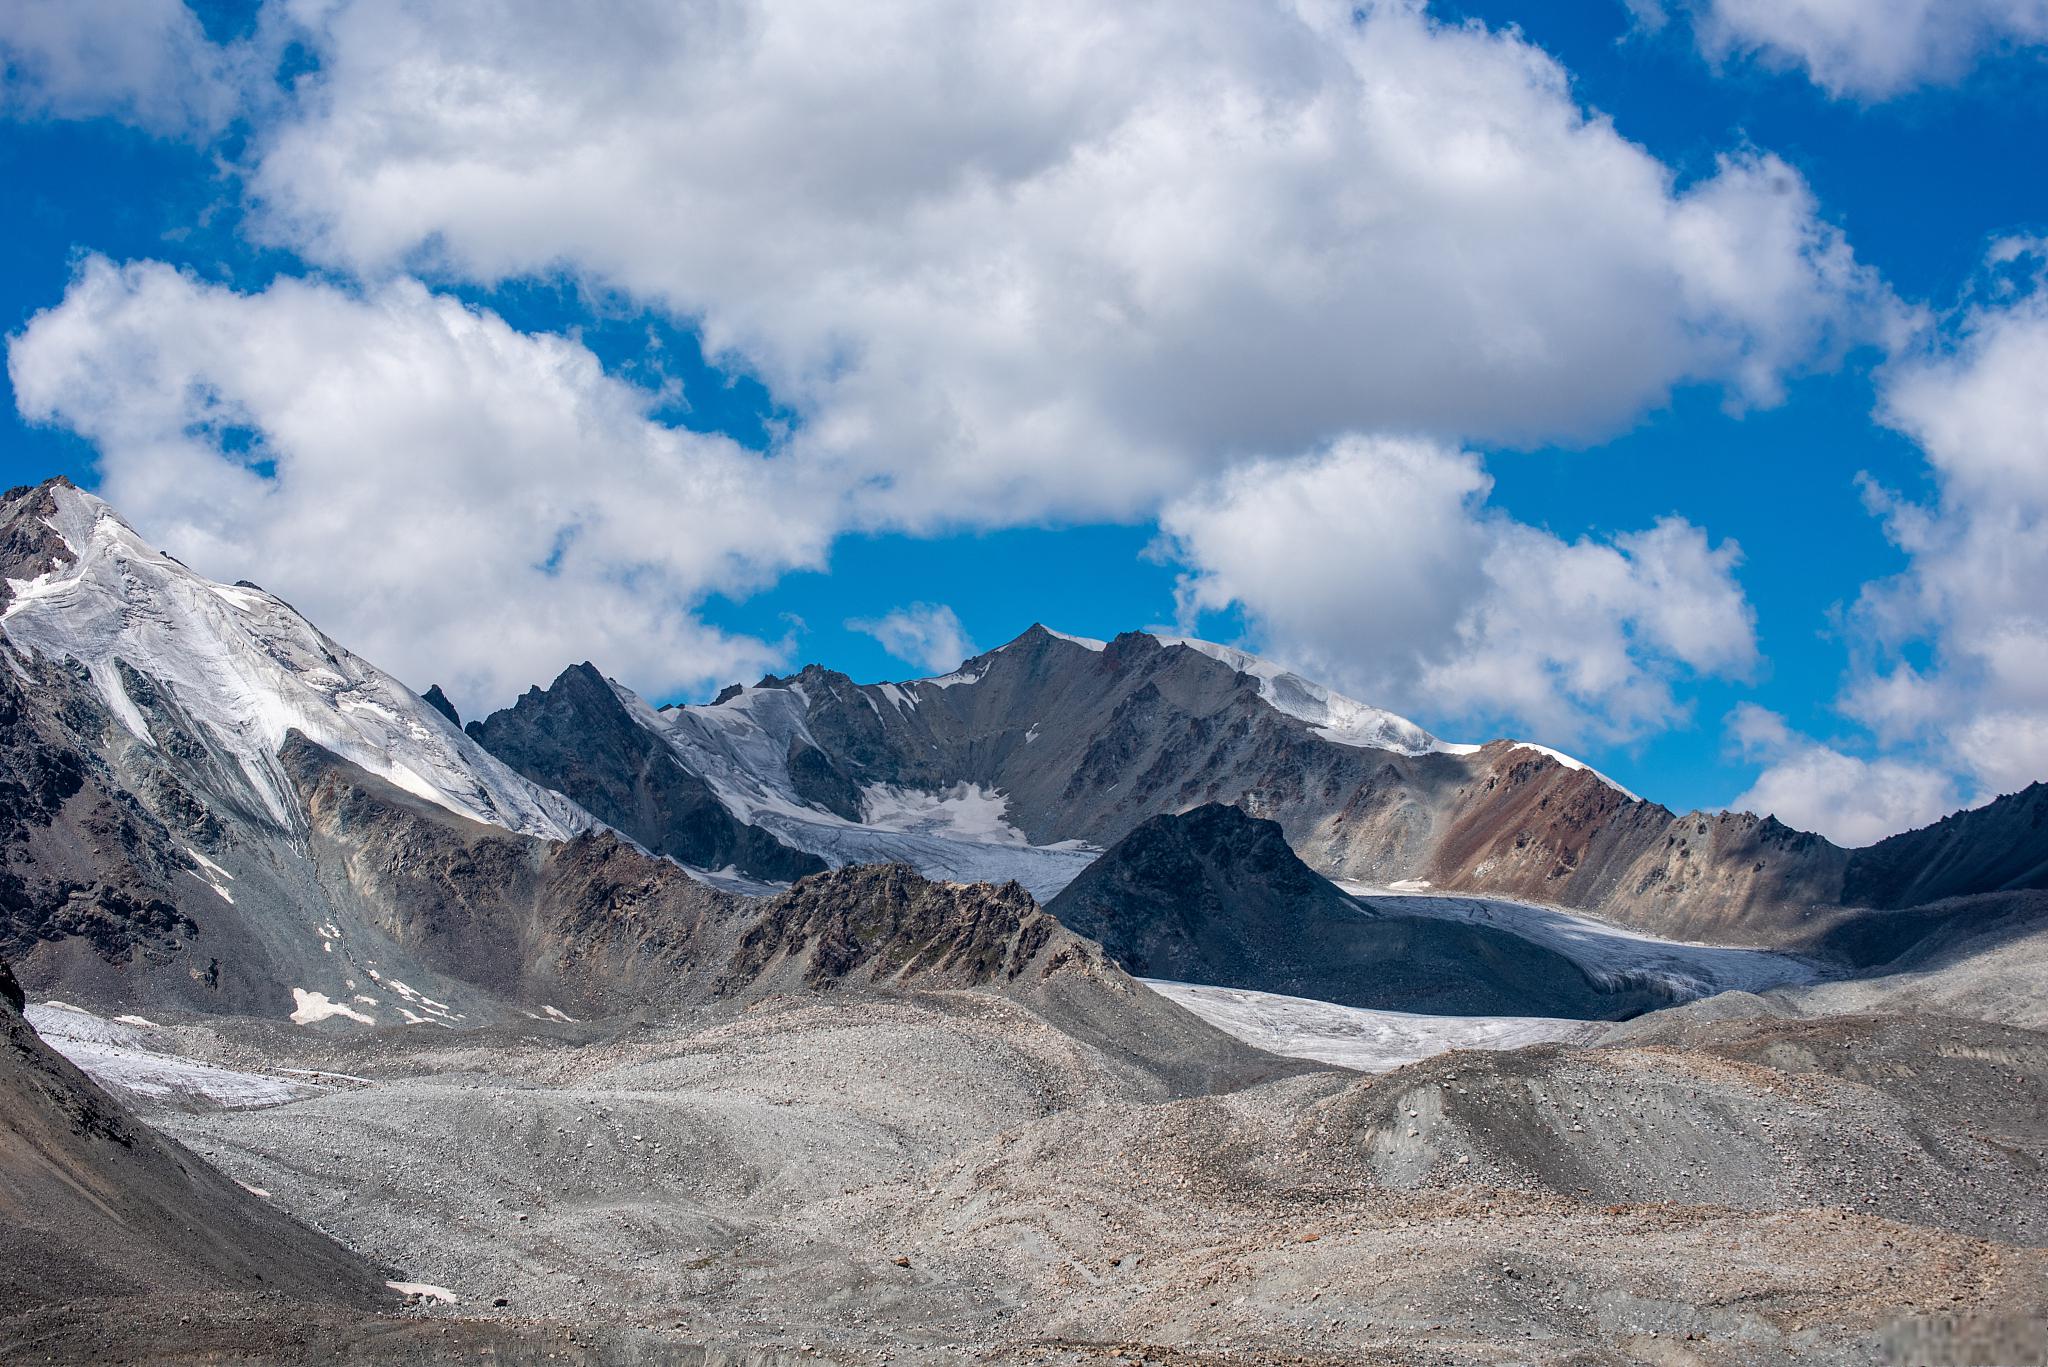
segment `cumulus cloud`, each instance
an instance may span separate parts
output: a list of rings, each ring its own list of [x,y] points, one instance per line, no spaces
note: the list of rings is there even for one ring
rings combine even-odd
[[[789,567],[821,563],[831,520],[802,490],[778,479],[770,461],[725,439],[671,428],[649,418],[654,396],[605,376],[594,355],[569,339],[520,333],[498,318],[403,280],[363,293],[284,279],[258,294],[236,293],[153,263],[124,267],[89,259],[60,305],[36,316],[9,349],[9,373],[23,414],[77,431],[99,447],[103,494],[160,544],[212,577],[257,579],[351,647],[420,687],[438,679],[471,712],[586,656],[655,693],[747,674],[781,661],[781,647],[712,630],[691,613],[706,591],[753,589]]]
[[[1888,742],[1936,745],[1989,796],[2048,776],[2048,536],[2048,310],[2048,243],[2012,240],[1994,248],[1987,294],[1963,315],[1952,342],[1894,364],[1885,384],[1881,419],[1913,438],[1927,454],[1938,492],[1923,503],[1865,481],[1866,498],[1893,540],[1911,559],[1903,574],[1866,587],[1851,616],[1864,650],[1849,684],[1844,709]],[[1916,664],[1907,654],[1915,644],[1931,647],[1931,658]]]
[[[1919,500],[1863,479],[1866,502],[1908,561],[1904,571],[1866,586],[1843,620],[1853,657],[1839,703],[1842,714],[1863,727],[1878,760],[1866,761],[1796,736],[1753,751],[1768,767],[1736,805],[1811,812],[1810,821],[1824,831],[1865,840],[1925,821],[1954,805],[1958,793],[1976,803],[2048,778],[2048,506],[2048,298],[2048,253],[2041,242],[2013,239],[1995,245],[1978,295],[1927,348],[1896,359],[1884,374],[1879,418],[1916,441],[1927,456],[1934,493]]]
[[[896,608],[877,619],[850,619],[845,626],[874,638],[894,657],[935,674],[948,672],[977,651],[952,607],[919,602]]]
[[[1882,100],[1918,87],[1958,81],[1989,54],[2048,44],[2048,0],[1694,0],[1689,4],[1700,49],[1716,62],[1746,56],[1775,67],[1800,70],[1832,95]],[[1631,0],[1632,7],[1656,27],[1666,13],[1657,0]]]
[[[618,4],[604,25],[550,0],[338,0],[297,7],[319,62],[290,114],[260,137],[252,188],[274,239],[370,277],[403,266],[485,281],[565,269],[697,321],[713,351],[761,376],[802,421],[791,451],[859,493],[851,516],[882,526],[1148,514],[1155,500],[1252,453],[1305,450],[1348,430],[1396,430],[1513,441],[1596,436],[1619,428],[1688,379],[1727,385],[1737,402],[1772,402],[1783,377],[1886,325],[1892,300],[1825,222],[1800,176],[1772,156],[1741,150],[1692,186],[1573,100],[1566,71],[1515,33],[1434,21],[1414,2],[1254,4],[1215,0],[965,6],[921,0]]]
[[[197,16],[180,0],[12,0],[0,8],[0,113],[73,119],[108,115],[171,136],[216,131],[234,114],[245,52],[210,42]]]
[[[1900,327],[1905,311],[1828,224],[1798,173],[1766,152],[1738,148],[1690,184],[1575,101],[1566,71],[1515,32],[1432,19],[1418,0],[959,4],[618,0],[602,25],[552,0],[281,0],[264,11],[265,50],[301,42],[311,67],[256,107],[245,157],[255,230],[358,283],[231,294],[153,267],[94,266],[10,354],[23,412],[76,430],[101,446],[109,496],[202,564],[266,580],[385,662],[487,691],[588,654],[648,692],[749,669],[771,650],[704,629],[689,605],[818,560],[838,532],[1150,517],[1170,502],[1169,543],[1187,549],[1194,598],[1227,599],[1390,699],[1421,698],[1568,737],[1636,737],[1683,715],[1685,675],[1747,671],[1755,653],[1728,546],[1682,522],[1571,544],[1484,510],[1484,476],[1458,444],[1586,439],[1619,429],[1688,381],[1721,386],[1732,405],[1774,403],[1787,376]],[[420,284],[565,276],[692,324],[719,363],[757,375],[794,425],[765,457],[651,422],[646,394],[608,379],[573,342],[523,335]],[[1443,541],[1353,565],[1409,590],[1368,614],[1411,663],[1377,670],[1305,612],[1302,621],[1245,562],[1264,503],[1243,471],[1284,489],[1369,468],[1411,502],[1387,501],[1386,536],[1405,508],[1436,518]],[[330,549],[375,545],[353,596],[314,568]],[[1351,433],[1417,433],[1423,454],[1402,472],[1384,444]]]
[[[1753,613],[1734,575],[1740,550],[1677,518],[1606,540],[1565,540],[1485,506],[1490,482],[1475,455],[1424,440],[1349,438],[1309,460],[1253,462],[1168,505],[1161,520],[1171,553],[1193,567],[1179,588],[1183,617],[1233,607],[1241,610],[1259,647],[1379,704],[1469,724],[1512,728],[1565,743],[1629,741],[1666,727],[1687,715],[1673,685],[1691,675],[1745,676],[1756,664]]]
[[[1782,716],[1749,702],[1738,706],[1725,721],[1730,739],[1743,757],[1767,764],[1754,784],[1733,802],[1736,808],[1774,816],[1797,829],[1816,831],[1843,846],[1861,846],[1906,829],[1927,824],[1957,808],[1957,791],[1951,778],[1938,768],[1897,758],[1857,756],[1794,733]]]

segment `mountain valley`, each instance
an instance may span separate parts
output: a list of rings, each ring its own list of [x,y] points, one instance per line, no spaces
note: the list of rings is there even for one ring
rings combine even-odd
[[[0,1169],[0,1360],[579,1362],[1713,1363],[2030,1360],[2048,1344],[2048,1045],[2048,785],[1854,851],[1750,813],[1670,813],[1556,751],[1510,738],[1460,745],[1233,648],[1136,632],[1092,642],[1037,627],[937,678],[868,685],[815,665],[695,704],[655,706],[585,662],[464,726],[438,686],[417,695],[253,584],[216,585],[151,547],[105,503],[58,480],[0,501],[0,988],[0,1110],[15,1136]]]

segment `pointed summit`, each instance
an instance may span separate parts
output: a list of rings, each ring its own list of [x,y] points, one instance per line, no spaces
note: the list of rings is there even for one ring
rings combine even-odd
[[[451,724],[461,730],[462,724],[456,708],[443,691],[440,685],[436,682],[422,695],[422,700],[446,717]]]

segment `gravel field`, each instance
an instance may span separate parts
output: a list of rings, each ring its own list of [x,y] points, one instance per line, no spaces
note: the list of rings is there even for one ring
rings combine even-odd
[[[163,1340],[226,1359],[431,1360],[488,1351],[493,1361],[1385,1363],[2036,1362],[2048,1313],[2042,1106],[2048,1039],[2034,1033],[1936,1017],[1777,1018],[1691,1009],[1616,1046],[1445,1053],[1377,1076],[1312,1069],[1213,1097],[1176,1095],[1003,995],[978,992],[849,992],[780,996],[672,1022],[536,1023],[529,1029],[345,1033],[226,1023],[167,1030],[186,1050],[239,1070],[323,1073],[318,1096],[262,1109],[153,1108],[151,1118],[225,1171],[406,1280],[449,1288],[460,1301],[361,1326],[308,1324],[302,1348],[238,1349],[247,1311],[201,1307]],[[121,1356],[81,1313],[40,1341],[52,1356]]]

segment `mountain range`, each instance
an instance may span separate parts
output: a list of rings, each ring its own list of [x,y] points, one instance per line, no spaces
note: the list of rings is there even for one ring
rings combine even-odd
[[[637,992],[688,957],[729,904],[847,864],[901,863],[939,880],[1015,882],[1041,902],[1056,898],[1107,850],[1173,815],[1221,803],[1272,825],[1287,853],[1325,880],[1539,901],[1668,938],[1795,948],[1817,943],[1859,911],[2048,885],[2048,788],[2040,786],[1859,851],[1744,813],[1670,813],[1552,749],[1511,739],[1463,746],[1231,648],[1134,632],[1101,643],[1037,627],[937,678],[863,685],[821,666],[726,689],[712,704],[654,707],[586,662],[464,728],[437,686],[418,696],[253,584],[217,585],[149,546],[103,502],[59,479],[0,498],[0,850],[0,949],[29,983],[111,1003],[347,1020],[465,1020],[494,1010],[587,1007]],[[1327,887],[1313,901],[1334,916],[1342,899]],[[1319,995],[1351,999],[1325,975]],[[1584,1001],[1566,1014],[1613,1014]]]

